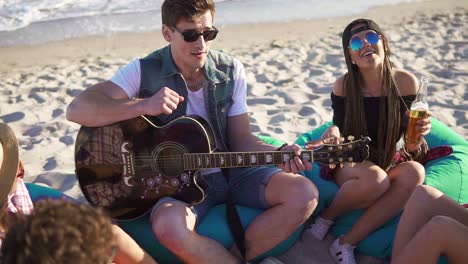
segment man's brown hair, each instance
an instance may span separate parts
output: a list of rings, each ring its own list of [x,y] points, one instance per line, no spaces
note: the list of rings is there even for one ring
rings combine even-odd
[[[70,201],[62,200],[43,200],[38,202],[32,214],[28,216],[22,216],[9,230],[2,245],[2,263],[6,264],[13,263],[74,263],[83,264],[87,263],[106,264],[111,260],[115,246],[115,241],[113,233],[111,219],[101,209],[97,209],[85,204],[76,204]]]
[[[175,27],[177,23],[180,19],[185,19],[191,21],[209,11],[211,12],[212,17],[214,17],[215,10],[215,6],[213,0],[166,0],[162,5],[161,12],[162,20],[162,24],[169,26]]]

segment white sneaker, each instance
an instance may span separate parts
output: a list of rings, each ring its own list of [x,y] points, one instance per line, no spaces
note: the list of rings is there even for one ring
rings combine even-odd
[[[341,236],[340,236],[331,244],[329,248],[329,252],[333,260],[338,264],[356,264],[354,253],[355,246],[352,246],[348,244],[340,244],[340,240]]]
[[[259,264],[284,264],[284,263],[275,257],[269,256],[271,257],[268,257],[259,262]]]
[[[326,235],[331,227],[334,223],[334,221],[325,219],[319,216],[315,219],[315,220],[314,224],[312,224],[308,231],[312,234],[312,236],[318,240],[323,240]]]

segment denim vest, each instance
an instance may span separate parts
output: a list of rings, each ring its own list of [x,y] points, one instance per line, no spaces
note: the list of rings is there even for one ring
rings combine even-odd
[[[204,75],[208,84],[204,90],[204,94],[206,109],[211,127],[215,136],[223,146],[218,146],[219,150],[225,151],[229,150],[226,132],[227,114],[229,107],[234,103],[232,98],[234,82],[234,60],[231,56],[215,51],[209,51],[204,67]],[[173,120],[186,114],[188,91],[187,85],[182,75],[177,68],[171,54],[171,48],[170,45],[155,51],[144,58],[140,59],[141,69],[141,80],[139,97],[143,98],[150,97],[164,87],[167,87],[175,91],[186,99],[178,105],[177,109],[169,115],[162,114],[156,117],[150,118],[158,125],[163,125]]]

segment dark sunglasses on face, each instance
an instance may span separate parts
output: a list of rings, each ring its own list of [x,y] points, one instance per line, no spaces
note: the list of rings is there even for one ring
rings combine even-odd
[[[356,37],[351,38],[350,44],[349,46],[353,51],[357,51],[361,50],[364,46],[364,41],[368,42],[371,45],[377,44],[379,42],[380,36],[375,32],[371,31],[367,33],[365,37],[365,40],[360,37],[354,36]]]
[[[197,41],[200,36],[203,36],[205,42],[206,41],[210,41],[216,38],[217,35],[219,31],[214,27],[212,29],[203,31],[204,32],[200,32],[194,29],[184,30],[186,31],[181,31],[175,27],[171,27],[175,30],[181,34],[186,42],[193,42]]]

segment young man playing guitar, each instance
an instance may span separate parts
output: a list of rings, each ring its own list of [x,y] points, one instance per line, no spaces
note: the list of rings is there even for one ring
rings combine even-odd
[[[209,49],[218,32],[213,23],[215,8],[212,0],[165,0],[162,6],[162,34],[169,45],[156,51],[142,59],[136,59],[121,69],[108,81],[101,82],[86,89],[72,101],[67,110],[67,119],[87,127],[101,127],[145,115],[158,125],[164,125],[185,115],[197,115],[203,117],[212,126],[216,151],[276,151],[277,147],[265,143],[251,133],[246,102],[246,79],[243,66],[236,58]],[[169,197],[161,199],[152,208],[151,223],[153,231],[160,243],[187,263],[238,263],[239,259],[215,241],[196,233],[195,226],[210,208],[217,204],[226,202],[229,191],[235,204],[266,210],[251,223],[245,232],[246,259],[250,260],[271,249],[285,239],[311,215],[318,202],[318,191],[311,181],[297,173],[302,170],[311,168],[311,162],[295,157],[276,167],[257,167],[202,170],[199,180],[207,184],[206,197],[201,203],[194,205]],[[300,155],[301,149],[297,144],[281,148]],[[177,131],[189,138],[195,136],[183,131]],[[190,138],[195,143],[198,138]]]

